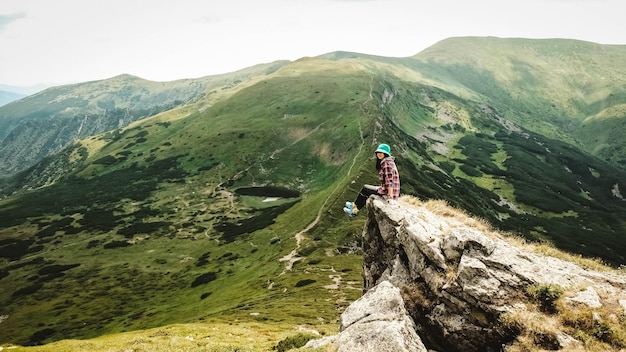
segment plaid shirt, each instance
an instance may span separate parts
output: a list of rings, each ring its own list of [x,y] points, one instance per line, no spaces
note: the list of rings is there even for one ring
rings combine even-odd
[[[381,168],[379,171],[379,176],[380,186],[378,192],[381,195],[386,195],[390,196],[394,200],[398,200],[400,193],[400,183],[399,174],[395,163],[393,157],[387,157],[382,160],[381,164]],[[390,186],[392,189],[392,194],[388,195],[388,189]]]

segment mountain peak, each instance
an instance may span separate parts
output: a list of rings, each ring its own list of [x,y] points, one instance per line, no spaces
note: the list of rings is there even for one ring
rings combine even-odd
[[[145,80],[142,78],[129,74],[121,74],[104,80],[114,81],[116,80],[123,81],[132,81]]]

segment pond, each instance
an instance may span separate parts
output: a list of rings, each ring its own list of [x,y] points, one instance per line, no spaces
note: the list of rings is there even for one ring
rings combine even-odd
[[[235,190],[235,193],[239,195],[250,196],[256,196],[272,198],[295,198],[300,197],[300,192],[288,189],[283,187],[267,186],[261,187],[242,187]]]
[[[273,224],[276,217],[286,211],[298,202],[300,197],[300,192],[281,187],[266,186],[262,187],[242,187],[233,191],[239,196],[239,200],[244,207],[248,207],[255,210],[247,213],[251,216],[243,219],[235,219],[225,220],[220,222],[214,226],[215,230],[221,233],[221,238],[226,242],[232,242],[241,236],[261,229]]]

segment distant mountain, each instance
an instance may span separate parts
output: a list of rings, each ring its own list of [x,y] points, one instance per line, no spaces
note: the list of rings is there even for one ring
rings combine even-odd
[[[57,153],[76,140],[96,135],[107,131],[125,127],[134,122],[200,99],[207,95],[215,94],[215,87],[225,88],[266,70],[272,71],[278,63],[260,65],[231,74],[214,76],[193,80],[182,80],[171,82],[152,82],[128,75],[121,75],[110,79],[49,88],[13,104],[0,108],[0,175],[14,173],[34,164],[47,156]]]
[[[4,84],[0,83],[0,90],[14,93],[25,96],[31,95],[41,91],[52,86],[51,84],[41,84],[30,86],[17,86]]]
[[[624,103],[623,74],[624,48],[567,40],[530,40],[487,38],[451,38],[406,59],[341,52],[254,67],[231,74],[191,80],[157,83],[130,76],[53,88],[0,108],[0,196],[0,316],[5,317],[0,334],[0,343],[38,344],[65,338],[81,338],[172,323],[217,319],[303,325],[329,324],[361,291],[361,234],[365,218],[348,218],[342,210],[345,200],[352,200],[363,183],[377,183],[372,151],[379,142],[389,143],[401,174],[402,192],[424,199],[440,199],[500,229],[532,241],[548,242],[573,253],[600,259],[614,266],[626,264],[626,198],[623,140],[612,135],[623,132],[625,115],[618,113]]]
[[[58,152],[75,140],[87,137],[113,129],[124,127],[135,121],[175,107],[182,104],[192,96],[200,94],[199,88],[193,89],[190,94],[159,86],[132,76],[120,76],[109,80],[77,84],[48,89],[0,109],[0,169],[4,174],[18,171],[39,161],[44,157]],[[185,85],[185,90],[191,89]]]
[[[421,62],[416,68],[430,78],[446,84],[449,88],[478,94],[494,106],[511,121],[538,133],[572,144],[621,168],[626,170],[626,144],[620,141],[626,133],[626,88],[626,66],[622,63],[626,55],[626,45],[606,45],[574,40],[546,39],[513,39],[464,37],[445,40],[413,56]]]
[[[26,96],[21,94],[15,93],[13,92],[0,90],[0,107],[9,103],[20,99]]]

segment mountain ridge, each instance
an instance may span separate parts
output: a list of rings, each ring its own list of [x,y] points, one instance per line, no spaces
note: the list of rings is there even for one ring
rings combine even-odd
[[[626,93],[623,88],[626,78],[626,69],[617,63],[626,53],[626,45],[606,45],[574,40],[542,39],[513,39],[464,37],[446,39],[412,57],[426,62],[445,58],[462,58],[465,67],[455,67],[453,61],[443,64],[455,78],[471,89],[488,97],[492,102],[505,103],[508,110],[515,109],[517,113],[509,113],[502,109],[506,117],[534,131],[543,133],[550,137],[574,144],[593,154],[624,168],[624,152],[621,146],[613,146],[611,142],[624,130],[614,121],[623,118],[625,111]],[[493,90],[498,82],[514,81],[519,83],[510,86],[505,95]],[[487,72],[499,72],[501,76],[492,77],[482,73],[480,68]],[[531,107],[536,115],[520,114]],[[496,54],[490,50],[497,50],[498,61],[488,59]],[[444,54],[453,50],[460,55],[454,56]],[[593,129],[593,133],[586,134],[587,129]],[[497,70],[495,65],[507,68]],[[574,104],[569,103],[575,99],[580,102]]]
[[[8,91],[0,90],[0,107],[8,104],[12,102],[20,99],[26,96],[26,95],[14,92]]]
[[[271,72],[285,63],[278,61],[273,63],[256,65],[231,74],[211,76],[199,79],[183,79],[170,82],[153,82],[132,75],[124,74],[108,79],[53,87],[25,98],[8,106],[0,107],[0,174],[8,175],[24,169],[70,145],[74,140],[88,137],[127,126],[133,122],[183,105],[187,105],[209,94],[221,95],[215,89],[228,90],[247,77]],[[41,128],[42,123],[57,126],[56,129]]]

